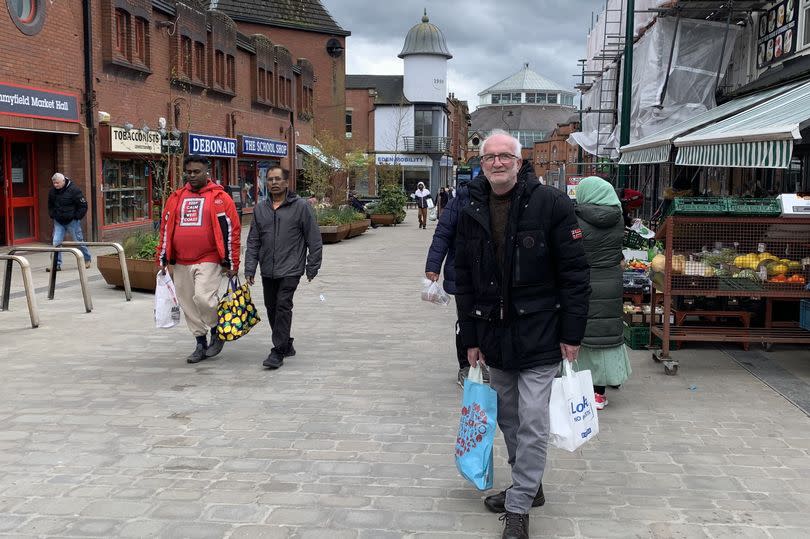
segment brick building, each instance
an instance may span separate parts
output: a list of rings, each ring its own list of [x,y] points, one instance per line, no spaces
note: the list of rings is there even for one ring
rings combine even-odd
[[[0,12],[0,177],[0,245],[50,240],[51,224],[47,214],[47,198],[52,172],[62,171],[83,189],[92,207],[85,222],[89,238],[118,238],[137,229],[151,229],[153,216],[159,215],[162,194],[179,183],[179,164],[184,153],[206,155],[212,162],[212,178],[232,187],[247,213],[264,194],[262,178],[270,166],[278,164],[294,170],[296,145],[311,142],[315,128],[342,130],[345,104],[344,71],[345,32],[316,0],[254,2],[250,0],[98,0],[94,2],[51,2],[47,0],[0,0],[6,4]]]
[[[524,158],[528,157],[533,160],[534,169],[537,176],[543,178],[546,183],[564,189],[563,178],[560,173],[563,168],[565,177],[573,176],[578,174],[578,146],[570,144],[568,140],[571,134],[579,129],[579,123],[574,116],[566,122],[558,124],[549,137],[539,142],[535,142],[530,154],[524,154]],[[593,156],[583,152],[583,164],[593,163]],[[592,166],[585,166],[589,171]]]

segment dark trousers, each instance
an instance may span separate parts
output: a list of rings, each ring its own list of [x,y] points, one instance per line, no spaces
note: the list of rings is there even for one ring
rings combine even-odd
[[[459,324],[458,320],[461,318],[461,314],[458,303],[456,301],[457,321],[455,327],[455,333],[456,331],[455,340],[457,357],[459,364],[459,369],[469,366],[466,350],[463,346],[461,341]]]
[[[274,279],[262,277],[264,301],[272,334],[273,350],[284,355],[289,351],[290,341],[290,334],[292,319],[293,297],[300,280],[300,276]]]

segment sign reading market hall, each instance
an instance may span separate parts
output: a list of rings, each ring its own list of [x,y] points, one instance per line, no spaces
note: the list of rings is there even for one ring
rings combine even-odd
[[[4,83],[0,83],[0,114],[61,121],[66,122],[79,122],[78,100],[76,95],[32,87],[28,87]]]

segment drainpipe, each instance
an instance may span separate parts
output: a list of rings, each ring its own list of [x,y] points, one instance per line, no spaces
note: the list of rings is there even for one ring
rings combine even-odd
[[[88,133],[89,147],[90,200],[91,216],[90,234],[92,241],[98,241],[98,205],[97,200],[98,196],[97,175],[96,151],[95,104],[95,96],[93,74],[93,60],[92,11],[91,0],[83,0],[84,53],[85,99],[85,114]]]
[[[620,136],[619,147],[629,144],[630,134],[630,117],[631,103],[633,60],[634,16],[634,0],[626,0],[625,48],[623,58],[622,98],[621,103],[621,113]],[[626,186],[628,178],[629,165],[619,165],[618,187],[622,188]]]

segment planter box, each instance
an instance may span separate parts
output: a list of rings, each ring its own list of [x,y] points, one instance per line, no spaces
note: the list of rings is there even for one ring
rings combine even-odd
[[[396,217],[394,214],[371,214],[371,220],[372,224],[376,225],[380,225],[387,226],[395,225]]]
[[[326,244],[339,242],[347,237],[350,231],[350,227],[349,223],[344,225],[333,225],[319,226],[322,239],[322,242]]]
[[[371,223],[371,219],[364,219],[350,223],[350,231],[346,238],[350,238],[358,236],[362,234],[367,230]]]
[[[132,289],[136,289],[154,292],[156,285],[156,275],[158,270],[154,260],[130,259],[126,259],[130,282]],[[96,257],[97,267],[107,283],[119,287],[123,287],[123,279],[117,255],[102,255]]]

